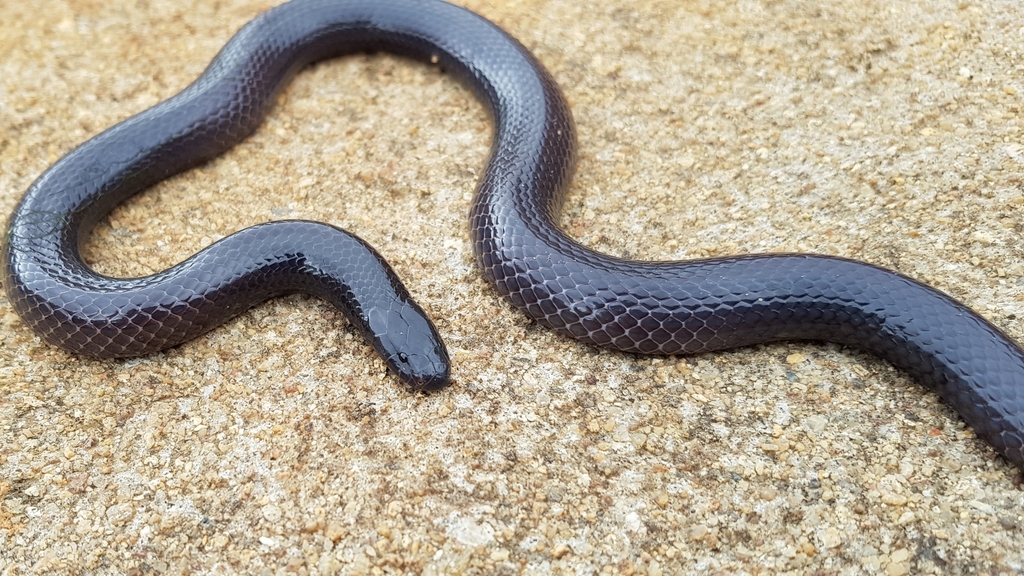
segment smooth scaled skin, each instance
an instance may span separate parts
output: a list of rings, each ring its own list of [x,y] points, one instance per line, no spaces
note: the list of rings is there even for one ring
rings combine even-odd
[[[632,262],[597,253],[571,240],[555,224],[575,167],[575,129],[567,103],[550,75],[522,45],[482,17],[438,0],[293,0],[259,16],[237,33],[198,80],[178,95],[96,136],[56,163],[33,184],[12,217],[2,254],[2,275],[7,294],[18,314],[46,340],[74,352],[104,357],[147,354],[194,338],[262,300],[286,292],[305,291],[330,300],[361,330],[402,379],[417,388],[437,388],[449,380],[449,358],[433,326],[380,257],[358,239],[326,225],[307,222],[275,222],[238,232],[166,271],[141,279],[112,279],[96,274],[82,263],[77,244],[119,202],[161,180],[219,155],[257,128],[277,93],[293,74],[311,62],[348,53],[384,51],[438,64],[470,86],[493,115],[495,138],[470,211],[470,228],[475,256],[486,278],[515,306],[546,327],[588,343],[641,354],[699,353],[780,340],[826,340],[876,353],[934,390],[1004,457],[1024,471],[1024,351],[994,325],[943,293],[896,273],[852,260],[816,255],[766,255],[674,262]]]

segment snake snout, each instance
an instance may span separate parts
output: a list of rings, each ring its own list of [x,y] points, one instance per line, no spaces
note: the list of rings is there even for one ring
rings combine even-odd
[[[402,377],[415,390],[435,390],[445,387],[450,381],[450,364],[447,359],[435,358],[429,358],[414,354],[410,359],[409,365],[416,365],[409,373],[409,378]]]
[[[450,378],[451,362],[446,348],[434,325],[424,311],[413,302],[409,301],[386,311],[376,310],[368,315],[369,324],[375,347],[390,369],[404,382],[415,390],[436,390],[448,384]]]
[[[400,379],[415,390],[436,390],[442,388],[448,384],[450,377],[450,361],[446,351],[443,347],[430,350],[414,351],[403,350],[387,358],[387,365],[398,375]]]

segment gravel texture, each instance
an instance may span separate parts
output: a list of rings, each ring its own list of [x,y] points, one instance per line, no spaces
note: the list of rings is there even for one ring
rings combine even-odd
[[[453,353],[455,385],[430,395],[407,392],[332,308],[305,295],[276,299],[177,349],[130,361],[96,361],[74,357],[39,341],[0,297],[0,573],[594,574],[745,573],[1019,573],[1024,570],[1024,499],[1019,476],[933,395],[883,362],[833,345],[783,344],[691,357],[641,358],[575,344],[529,323],[479,277],[470,252],[465,211],[489,143],[489,119],[470,93],[436,69],[385,56],[355,56],[315,66],[297,78],[260,131],[226,156],[156,187],[118,208],[84,247],[89,262],[106,274],[134,277],[160,270],[233,231],[270,219],[307,218],[343,226],[378,247],[434,319]],[[973,306],[1017,339],[1024,339],[1024,272],[1019,245],[1024,226],[1024,16],[1018,0],[739,0],[732,2],[661,0],[475,0],[467,3],[517,36],[548,66],[569,96],[579,128],[581,165],[562,221],[571,234],[599,250],[642,259],[675,259],[749,252],[802,251],[835,254],[881,264],[932,284]],[[175,93],[195,78],[232,33],[273,1],[48,0],[0,3],[0,213],[9,214],[25,188],[52,162],[94,133]]]

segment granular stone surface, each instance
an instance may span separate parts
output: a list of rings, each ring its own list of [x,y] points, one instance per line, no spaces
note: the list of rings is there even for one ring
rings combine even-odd
[[[453,386],[421,395],[403,388],[335,309],[306,295],[278,298],[179,348],[133,360],[99,361],[73,356],[39,341],[0,297],[0,573],[532,574],[1019,573],[1024,569],[1024,501],[1019,472],[1004,462],[931,393],[880,360],[831,344],[787,343],[688,357],[646,358],[581,346],[530,323],[482,280],[472,261],[465,214],[492,135],[487,115],[469,92],[437,69],[382,55],[359,55],[318,64],[298,76],[258,133],[221,158],[154,187],[116,209],[83,246],[88,262],[106,275],[139,276],[163,269],[229,233],[259,222],[290,217],[325,221],[359,234],[386,256],[444,335],[454,360]],[[1024,133],[1024,16],[1018,0],[742,0],[727,3],[704,0],[474,0],[466,4],[503,26],[536,54],[566,91],[579,127],[580,163],[562,223],[581,242],[608,253],[648,260],[784,251],[834,254],[887,266],[942,289],[975,308],[1017,340],[1024,338]],[[97,132],[176,93],[199,74],[231,34],[273,0],[0,2],[0,214],[9,214],[25,189],[51,163]]]

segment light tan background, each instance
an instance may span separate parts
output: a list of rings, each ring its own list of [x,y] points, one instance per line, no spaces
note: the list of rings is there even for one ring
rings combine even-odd
[[[832,345],[784,344],[686,358],[644,359],[578,345],[528,323],[479,278],[470,253],[465,212],[489,143],[489,119],[470,93],[436,70],[389,57],[354,56],[317,66],[298,77],[259,133],[225,157],[157,187],[115,211],[86,247],[89,260],[109,275],[139,275],[162,269],[234,230],[274,218],[309,218],[347,227],[379,248],[438,323],[455,360],[453,387],[428,396],[409,393],[337,314],[319,301],[297,296],[275,300],[178,349],[136,360],[102,362],[73,357],[38,341],[0,298],[0,571],[265,573],[631,573],[814,571],[825,573],[1008,572],[1024,569],[1024,500],[1016,473],[934,397],[879,360]],[[810,251],[848,256],[895,268],[963,299],[1018,339],[1024,337],[1021,253],[1024,147],[1020,124],[1024,15],[1017,0],[521,1],[472,1],[469,6],[499,23],[536,52],[566,90],[579,126],[582,159],[563,223],[581,241],[604,251],[648,260],[767,251]],[[232,33],[273,1],[0,2],[0,213],[8,214],[24,190],[50,163],[96,132],[174,94],[196,77]]]

